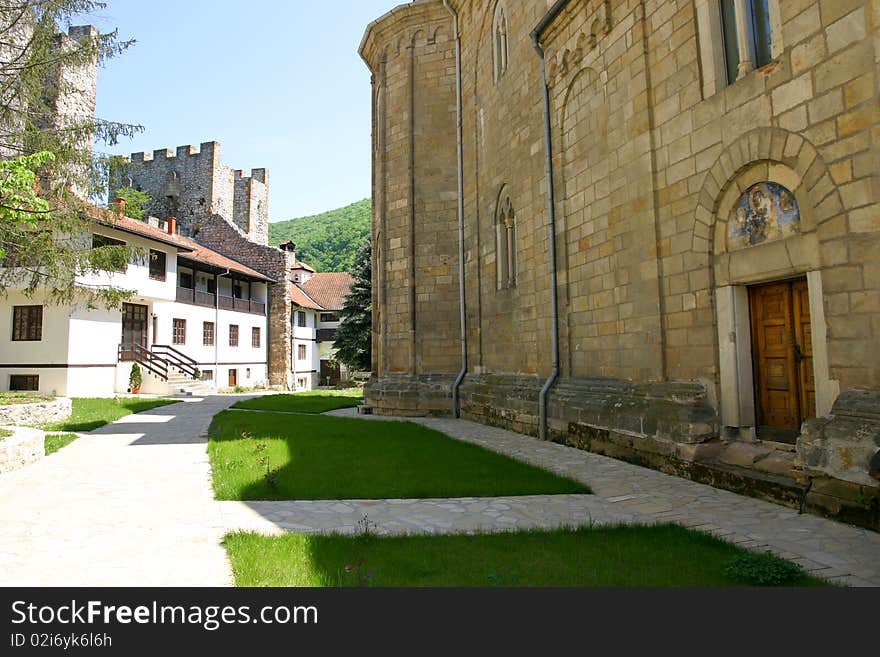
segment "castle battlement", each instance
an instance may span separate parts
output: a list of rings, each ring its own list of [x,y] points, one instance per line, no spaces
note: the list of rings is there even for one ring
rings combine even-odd
[[[251,170],[249,175],[245,174],[245,170],[234,170],[233,175],[237,184],[249,181],[256,181],[264,184],[268,184],[268,170],[265,168],[256,168]]]
[[[179,146],[175,149],[166,148],[162,149],[157,149],[151,152],[135,152],[130,155],[129,161],[133,163],[144,163],[158,161],[183,159],[185,157],[196,157],[211,160],[219,159],[220,155],[220,143],[215,141],[201,143],[198,147],[193,145],[185,145]]]

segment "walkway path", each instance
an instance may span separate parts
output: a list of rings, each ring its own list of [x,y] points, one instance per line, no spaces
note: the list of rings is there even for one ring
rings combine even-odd
[[[221,503],[226,527],[275,533],[336,531],[355,533],[363,530],[365,515],[371,530],[384,535],[419,531],[432,533],[588,524],[673,522],[711,533],[742,546],[774,552],[799,563],[820,576],[858,586],[880,586],[880,534],[769,503],[580,450],[464,420],[444,419],[413,419],[419,423],[453,436],[546,468],[589,484],[595,495],[542,496],[440,500],[237,502]],[[330,413],[331,415],[354,416],[353,408]]]
[[[456,437],[525,460],[588,483],[596,494],[441,500],[406,500],[219,502],[213,499],[205,437],[212,416],[234,402],[235,396],[215,396],[159,408],[122,419],[86,435],[59,452],[21,470],[0,476],[0,584],[8,586],[212,586],[233,584],[230,569],[221,541],[225,532],[240,529],[273,533],[339,531],[355,533],[367,526],[378,533],[471,531],[586,524],[674,522],[704,530],[745,546],[771,550],[796,561],[817,574],[851,584],[880,586],[880,535],[782,507],[571,448],[462,420],[420,419],[415,421]],[[332,414],[352,415],[350,410]]]
[[[7,586],[218,586],[232,585],[230,568],[221,541],[224,532],[217,503],[213,499],[205,437],[213,415],[237,400],[233,395],[190,400],[125,417],[79,438],[76,442],[28,467],[0,476],[0,584]]]

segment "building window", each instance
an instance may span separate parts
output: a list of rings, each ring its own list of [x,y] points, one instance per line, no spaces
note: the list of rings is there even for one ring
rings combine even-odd
[[[239,343],[239,325],[229,325],[229,347],[237,347]]]
[[[517,274],[516,242],[516,231],[515,216],[509,196],[503,193],[498,205],[496,220],[496,252],[497,286],[498,290],[511,288],[516,286]]]
[[[508,35],[508,23],[504,3],[499,3],[496,8],[493,26],[493,51],[495,82],[499,81],[508,69],[509,58]]]
[[[299,327],[307,327],[307,318],[306,313],[302,311],[297,311],[297,321]]]
[[[118,251],[118,247],[126,247],[126,242],[99,234],[93,234],[92,239],[92,252],[90,255],[90,263],[93,268],[105,271],[112,271],[124,273],[127,269],[126,255],[122,252]],[[114,250],[103,250],[108,247]]]
[[[13,306],[13,324],[12,341],[40,341],[42,338],[42,329],[43,309],[43,305],[33,305],[29,306]]]
[[[303,344],[298,345],[297,354],[298,360],[302,361],[306,360],[307,356],[307,347]]]
[[[307,388],[308,384],[307,379],[303,378],[298,378],[297,381],[297,386],[300,388]]]
[[[214,346],[215,342],[215,324],[212,322],[203,322],[203,346]]]
[[[10,375],[10,382],[9,387],[10,391],[39,391],[39,375]]]
[[[232,297],[238,299],[242,299],[242,284],[238,281],[233,281],[232,286]]]
[[[774,29],[774,25],[779,25],[778,0],[718,0],[719,15],[716,20],[720,24],[721,40],[723,51],[718,59],[723,59],[723,68],[727,84],[731,84],[752,70],[766,65],[781,53],[781,29]],[[711,12],[712,7],[698,7],[698,22],[700,12]],[[711,33],[707,36],[709,41],[715,40]]]
[[[336,313],[322,313],[320,316],[320,322],[336,322],[340,321],[339,315]]]
[[[185,345],[186,341],[186,319],[173,318],[173,338],[172,343],[175,345]]]
[[[261,345],[261,331],[260,327],[252,327],[252,348],[259,348]]]
[[[206,288],[207,292],[211,294],[216,294],[216,279],[212,277],[207,278]]]
[[[201,373],[201,379],[204,381],[213,381],[214,379],[214,374],[213,370],[203,370]]]
[[[178,287],[189,289],[193,289],[193,276],[191,272],[178,271]]]
[[[149,275],[150,279],[160,281],[166,281],[166,253],[150,249],[149,254]]]

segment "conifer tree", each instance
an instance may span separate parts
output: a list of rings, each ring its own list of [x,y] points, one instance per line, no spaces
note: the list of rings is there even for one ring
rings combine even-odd
[[[344,306],[341,312],[342,320],[334,344],[337,359],[353,371],[369,371],[371,367],[372,328],[371,245],[368,239],[361,248],[351,273],[354,278],[350,293],[346,297]]]

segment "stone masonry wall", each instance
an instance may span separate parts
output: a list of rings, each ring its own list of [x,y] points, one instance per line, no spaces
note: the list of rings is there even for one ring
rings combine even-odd
[[[292,334],[289,272],[294,264],[292,254],[277,248],[254,243],[241,230],[217,214],[199,219],[198,241],[208,247],[244,263],[277,282],[268,286],[267,323],[268,371],[270,385],[291,388],[291,356]]]
[[[151,198],[149,213],[160,218],[175,216],[178,220],[181,233],[188,236],[196,236],[200,218],[210,214],[219,214],[233,222],[254,241],[264,245],[268,243],[269,182],[267,169],[254,169],[251,176],[245,176],[242,171],[234,171],[222,163],[220,142],[204,142],[197,148],[191,145],[179,146],[176,150],[160,149],[150,153],[134,153],[111,182],[111,197],[118,187],[130,185],[149,194]]]
[[[7,425],[37,425],[66,420],[72,413],[72,401],[67,398],[57,398],[53,400],[26,404],[14,404],[0,405],[0,424]]]

